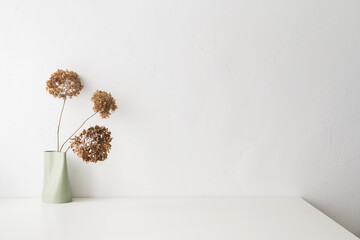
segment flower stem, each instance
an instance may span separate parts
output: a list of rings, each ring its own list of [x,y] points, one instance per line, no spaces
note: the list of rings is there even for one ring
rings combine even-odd
[[[67,99],[64,99],[60,115],[58,124],[57,133],[57,151],[59,151],[59,133],[61,121],[62,116],[66,100]]]
[[[69,150],[70,146],[69,145],[65,152],[66,154],[68,150]]]
[[[70,140],[73,136],[74,135],[75,135],[78,130],[80,130],[83,125],[91,118],[97,114],[97,112],[96,112],[93,114],[85,120],[75,132],[63,143],[60,149],[60,152],[68,140]],[[66,152],[68,150],[67,148]]]

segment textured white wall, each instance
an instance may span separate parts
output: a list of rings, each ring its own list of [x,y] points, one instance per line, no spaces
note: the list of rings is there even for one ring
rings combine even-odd
[[[105,163],[85,164],[71,153],[68,157],[74,196],[122,196],[297,195],[304,198],[359,236],[360,230],[360,1],[295,1],[281,0],[243,1],[167,0],[37,1],[1,0],[0,5],[0,101],[1,119],[0,197],[21,197],[40,196],[42,181],[42,150],[55,149],[57,121],[62,102],[45,92],[45,82],[58,67],[79,72],[85,87],[80,96],[69,101],[65,109],[61,138],[65,138],[92,112],[91,95],[97,89],[110,91],[117,99],[119,109],[108,120],[92,119],[88,125],[106,124],[114,135],[113,148],[109,159]]]

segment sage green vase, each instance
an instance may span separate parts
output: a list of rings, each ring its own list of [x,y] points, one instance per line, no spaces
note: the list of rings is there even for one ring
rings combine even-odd
[[[65,152],[49,151],[44,151],[44,173],[43,182],[42,201],[48,203],[67,203],[72,201],[72,196],[70,182],[68,172],[66,154]]]

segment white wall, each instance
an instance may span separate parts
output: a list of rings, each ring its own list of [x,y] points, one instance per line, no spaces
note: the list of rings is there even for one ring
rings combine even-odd
[[[83,163],[71,153],[68,157],[74,196],[141,196],[290,195],[301,196],[360,237],[360,1],[295,1],[279,0],[245,1],[165,0],[39,1],[1,0],[0,5],[0,96],[1,122],[0,197],[40,197],[42,181],[42,151],[56,148],[56,128],[61,102],[45,92],[45,82],[57,68],[73,70],[79,73],[85,86],[80,96],[69,101],[65,109],[61,138],[65,138],[92,112],[91,95],[97,89],[110,91],[117,99],[119,109],[108,120],[92,119],[91,124],[106,124],[114,135],[113,147],[109,160],[95,165]]]

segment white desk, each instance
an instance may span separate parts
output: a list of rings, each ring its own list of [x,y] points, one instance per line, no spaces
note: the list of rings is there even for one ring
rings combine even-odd
[[[298,198],[222,197],[213,198],[135,198],[75,199],[72,203],[55,205],[42,203],[39,199],[0,199],[0,240],[7,240],[17,239],[26,240],[54,240],[58,239],[67,240],[95,240],[137,240],[141,239],[152,240],[242,240],[321,240],[352,240],[359,239],[303,200]]]

